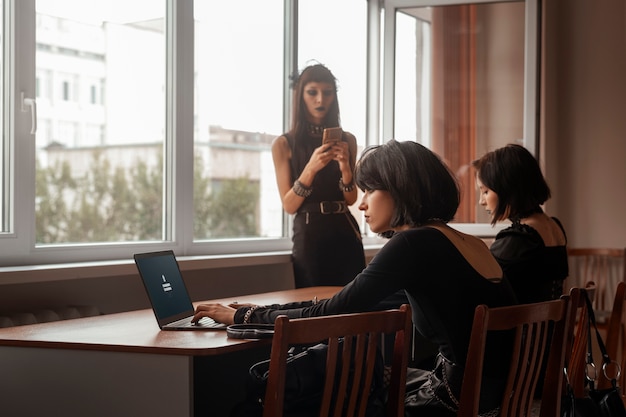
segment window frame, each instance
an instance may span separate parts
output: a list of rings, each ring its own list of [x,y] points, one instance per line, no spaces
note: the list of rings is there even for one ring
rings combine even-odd
[[[539,0],[475,0],[471,1],[447,0],[384,0],[384,33],[382,38],[384,42],[382,104],[382,137],[394,137],[394,109],[395,105],[394,96],[395,87],[394,83],[395,65],[395,17],[398,9],[414,7],[443,6],[468,4],[525,2],[525,73],[524,122],[524,146],[534,154],[538,152],[539,134],[539,120],[538,116],[539,100],[539,72],[540,64],[539,43],[540,27]]]
[[[219,256],[290,251],[291,241],[289,235],[276,239],[266,238],[193,241],[193,222],[186,220],[193,218],[193,187],[186,186],[193,182],[193,165],[186,162],[193,159],[193,53],[194,35],[193,18],[193,2],[166,1],[166,63],[167,91],[166,138],[164,146],[165,193],[164,240],[155,242],[109,242],[89,244],[73,244],[35,245],[35,139],[30,133],[30,113],[20,112],[21,102],[18,92],[24,92],[25,97],[36,97],[36,84],[35,41],[36,37],[35,0],[5,0],[5,9],[12,12],[8,20],[15,33],[9,32],[8,25],[5,30],[11,55],[5,84],[11,87],[12,102],[6,106],[11,112],[5,127],[5,133],[14,152],[9,160],[25,162],[10,167],[11,178],[20,178],[11,185],[14,191],[10,197],[10,205],[17,208],[10,233],[0,233],[0,265],[23,265],[102,261],[129,259],[132,253],[157,250],[171,249],[180,255],[212,255]],[[298,48],[294,43],[285,54],[286,71],[294,72],[295,60],[287,59]],[[284,0],[293,17],[297,11],[290,0]],[[292,37],[294,28],[285,26],[285,37]],[[290,106],[289,82],[285,82],[288,99],[284,105]],[[14,54],[18,50],[23,52],[18,55]]]
[[[394,138],[395,76],[395,49],[396,27],[396,11],[405,8],[490,3],[525,2],[525,21],[524,100],[524,112],[523,119],[524,131],[523,144],[534,155],[538,155],[539,131],[538,111],[539,107],[539,31],[540,27],[539,0],[476,0],[470,1],[448,0],[384,0],[383,32],[382,36],[383,48],[382,68],[381,129],[381,138]],[[452,226],[464,232],[485,238],[491,238],[507,225],[499,222],[496,226],[486,223],[453,223]]]
[[[4,87],[8,94],[4,95],[5,104],[3,132],[6,141],[5,146],[8,153],[9,166],[5,167],[9,180],[8,190],[9,198],[9,220],[8,231],[0,236],[1,263],[29,252],[30,246],[34,244],[34,233],[32,238],[26,231],[32,230],[34,222],[34,207],[35,189],[35,163],[29,156],[34,149],[34,139],[31,133],[31,114],[26,109],[24,98],[35,98],[35,62],[34,49],[32,54],[18,53],[21,44],[30,42],[33,46],[35,42],[34,23],[27,18],[34,13],[35,0],[19,2],[12,0],[5,0],[3,4],[4,12],[4,42],[5,64],[3,77]],[[18,26],[17,22],[25,22]],[[20,178],[19,185],[16,178]],[[20,207],[19,212],[15,207]]]
[[[24,97],[35,98],[36,90],[35,34],[36,24],[34,17],[36,0],[4,0],[4,40],[5,44],[4,97],[4,136],[9,139],[5,146],[11,165],[4,168],[12,181],[9,187],[12,227],[7,233],[0,233],[0,265],[25,265],[101,261],[130,260],[132,253],[155,250],[172,249],[179,255],[194,256],[238,257],[248,254],[286,253],[291,250],[289,215],[284,215],[285,237],[202,241],[193,241],[193,201],[193,165],[185,162],[193,159],[194,47],[193,2],[166,0],[167,105],[165,153],[165,176],[168,180],[165,189],[166,216],[164,220],[165,240],[156,242],[136,242],[35,246],[35,139],[31,132],[31,113],[22,110]],[[395,12],[398,8],[462,4],[468,1],[437,0],[428,1],[422,0],[367,0],[367,41],[366,145],[380,143],[383,138],[393,137],[393,120]],[[539,25],[538,0],[526,0],[524,143],[534,154],[538,149],[538,78],[539,74],[538,35]],[[297,70],[297,1],[284,0],[284,57],[283,68],[285,75],[283,114],[285,129],[288,125],[291,103],[288,76]],[[482,237],[493,237],[499,229],[488,224],[454,224],[457,229]],[[377,248],[385,242],[380,237],[364,237],[365,248]],[[476,0],[472,3],[487,3],[492,1]]]

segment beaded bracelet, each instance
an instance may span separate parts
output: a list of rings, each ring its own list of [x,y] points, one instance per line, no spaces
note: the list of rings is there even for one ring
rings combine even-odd
[[[243,324],[248,324],[249,321],[253,312],[261,306],[256,306],[250,307],[246,312],[243,319]]]
[[[302,184],[298,179],[294,183],[292,188],[294,193],[298,196],[305,198],[310,196],[313,190],[312,187],[307,187]]]
[[[350,192],[354,190],[355,189],[355,185],[353,180],[348,183],[350,184],[344,184],[342,178],[340,178],[339,181],[339,187],[341,191],[346,192]]]

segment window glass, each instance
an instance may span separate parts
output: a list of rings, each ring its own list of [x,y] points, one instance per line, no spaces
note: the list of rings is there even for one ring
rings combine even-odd
[[[397,138],[419,141],[441,155],[458,177],[461,185],[462,201],[455,218],[457,223],[489,223],[489,216],[479,205],[471,162],[486,152],[509,143],[520,142],[523,137],[524,109],[524,60],[525,10],[523,2],[470,5],[408,8],[397,11],[396,44],[396,67],[394,130]]]
[[[283,132],[283,2],[272,0],[231,0],[227,1],[194,1],[195,39],[194,104],[194,240],[254,237],[283,237],[283,211],[277,189],[271,153],[271,141]]]
[[[367,2],[362,0],[299,0],[298,41],[298,70],[302,70],[305,66],[318,62],[328,67],[337,79],[341,121],[342,127],[355,135],[361,148],[365,144],[366,116],[366,76],[367,62],[366,58],[367,42]]]
[[[166,9],[164,0],[36,0],[36,85],[38,124],[36,139],[36,243],[43,244],[149,241],[161,241],[166,233],[163,229],[163,152],[165,137],[165,47],[164,14]]]
[[[395,99],[394,126],[395,138],[399,140],[416,140],[429,148],[431,143],[430,132],[430,104],[431,92],[428,87],[431,81],[430,36],[430,23],[429,14],[430,8],[421,8],[422,19],[415,9],[411,10],[416,16],[398,12],[396,23],[396,48],[398,55],[398,62],[395,68]]]

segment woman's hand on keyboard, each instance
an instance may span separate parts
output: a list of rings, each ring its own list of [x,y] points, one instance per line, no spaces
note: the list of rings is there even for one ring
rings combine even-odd
[[[201,304],[196,307],[194,317],[192,318],[192,322],[195,322],[199,320],[204,317],[208,317],[213,319],[218,322],[228,324],[234,324],[234,317],[236,309],[229,306],[224,305],[220,304]]]

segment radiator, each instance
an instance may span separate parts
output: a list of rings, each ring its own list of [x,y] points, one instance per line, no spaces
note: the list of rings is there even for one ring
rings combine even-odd
[[[94,306],[69,306],[65,307],[50,309],[42,309],[31,312],[27,312],[5,313],[0,316],[0,328],[10,327],[31,324],[50,322],[71,319],[94,316],[100,315],[98,308]]]

